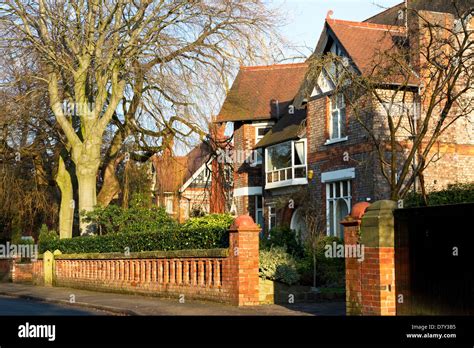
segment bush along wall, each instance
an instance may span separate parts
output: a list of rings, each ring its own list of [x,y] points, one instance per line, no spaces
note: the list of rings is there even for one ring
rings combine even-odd
[[[68,239],[44,238],[39,241],[39,251],[42,253],[48,250],[53,251],[57,249],[64,254],[121,252],[128,251],[133,252],[163,250],[203,249],[226,248],[229,246],[229,228],[233,220],[232,218],[226,215],[218,214],[213,214],[201,218],[192,219],[183,225],[176,224],[172,226],[165,225],[157,230],[141,232],[130,232],[112,233],[100,236],[85,236]]]
[[[468,183],[462,184],[461,183],[448,185],[445,189],[431,192],[427,194],[427,200],[428,206],[441,205],[453,204],[468,203],[474,203],[474,183]],[[407,195],[404,201],[404,206],[408,208],[411,207],[417,207],[426,206],[421,194],[417,193],[411,193]]]

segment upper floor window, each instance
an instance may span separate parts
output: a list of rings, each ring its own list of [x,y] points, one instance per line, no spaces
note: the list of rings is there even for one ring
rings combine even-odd
[[[272,128],[272,126],[260,126],[256,127],[256,131],[255,144],[257,144]],[[259,149],[255,150],[257,152],[256,157],[256,163],[253,165],[257,165],[262,163],[263,157],[263,152],[262,148],[257,148]]]
[[[345,137],[346,111],[345,104],[343,95],[339,93],[334,95],[330,98],[330,117],[329,132],[330,140],[342,139]]]
[[[307,170],[306,139],[295,141],[289,141],[266,148],[266,188],[270,188],[282,186],[303,184],[307,184],[306,173]]]

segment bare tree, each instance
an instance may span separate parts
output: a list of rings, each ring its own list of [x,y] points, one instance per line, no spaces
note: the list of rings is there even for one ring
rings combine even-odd
[[[420,10],[408,9],[413,27],[408,26],[409,39],[406,28],[395,28],[387,32],[393,43],[391,47],[380,50],[369,64],[369,68],[362,72],[354,66],[348,57],[339,56],[329,53],[323,56],[314,55],[309,59],[311,67],[307,80],[315,82],[323,69],[335,86],[335,93],[343,96],[348,114],[359,122],[366,131],[373,146],[380,166],[381,174],[388,184],[391,199],[396,200],[404,198],[416,182],[421,184],[421,193],[425,194],[424,172],[428,166],[439,158],[434,146],[441,140],[454,141],[455,136],[445,134],[456,124],[461,131],[466,130],[460,124],[468,125],[473,122],[474,66],[474,33],[473,6],[462,12],[453,1],[454,15],[440,14]]]
[[[7,1],[0,6],[1,20],[6,29],[4,37],[10,45],[34,51],[40,58],[44,73],[39,78],[47,84],[51,109],[67,140],[78,183],[79,211],[91,211],[97,202],[96,180],[101,161],[101,149],[106,129],[123,116],[118,127],[125,127],[118,137],[125,138],[128,134],[128,127],[147,133],[137,121],[134,109],[144,105],[141,101],[141,95],[146,89],[152,99],[163,101],[162,106],[189,105],[189,99],[185,102],[176,98],[170,86],[178,84],[173,78],[185,78],[199,72],[216,73],[224,77],[231,62],[246,57],[256,57],[273,33],[273,25],[278,18],[259,1],[240,0],[186,1],[182,0],[166,1],[154,1],[148,0],[135,2],[99,0],[81,1]],[[105,168],[116,161],[117,147],[121,140],[113,141]],[[192,123],[186,114],[177,114],[178,121],[187,126]],[[150,129],[150,136],[162,136],[162,130]],[[81,219],[82,233],[88,233],[88,223]],[[153,110],[147,109],[149,115],[162,115],[162,109]],[[64,100],[73,106],[71,114],[65,111]],[[128,94],[131,98],[120,107],[121,102]],[[165,125],[170,132],[168,119]],[[181,129],[174,125],[173,131]]]

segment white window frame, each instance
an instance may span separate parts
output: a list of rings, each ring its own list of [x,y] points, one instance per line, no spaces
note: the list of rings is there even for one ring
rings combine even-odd
[[[325,144],[329,144],[333,143],[347,140],[348,138],[347,136],[343,136],[342,131],[341,112],[343,109],[346,113],[346,107],[344,97],[342,93],[334,94],[334,95],[330,96],[329,101],[329,109],[330,114],[329,123],[329,138]],[[337,111],[338,125],[338,130],[336,135],[334,134],[333,125],[333,113]],[[337,99],[339,95],[342,99],[342,108],[339,108],[337,104]],[[334,107],[332,98],[336,99],[335,107]],[[347,119],[347,113],[345,117]]]
[[[263,218],[262,225],[261,227],[263,228],[264,219],[263,215],[264,217],[263,211],[264,213],[263,204],[263,196],[261,195],[255,195],[255,218],[254,222],[258,224],[258,213],[261,212]],[[258,208],[258,201],[260,198],[261,208]]]
[[[326,182],[326,218],[327,232],[326,232],[328,236],[336,236],[337,230],[337,224],[339,224],[339,221],[337,221],[337,202],[341,199],[343,199],[347,205],[349,214],[351,213],[352,203],[352,194],[351,189],[352,179],[345,179],[343,180]],[[339,185],[340,195],[336,197],[336,185]],[[344,195],[344,184],[347,184],[347,195]],[[330,205],[331,201],[333,204],[333,210],[331,213]],[[332,216],[333,227],[330,222],[331,222],[330,215]],[[333,233],[331,233],[331,226],[333,229]],[[330,194],[332,189],[332,195]]]
[[[269,231],[274,227],[276,226],[276,219],[277,214],[276,213],[276,209],[275,205],[268,205],[268,231]],[[275,226],[272,226],[271,220],[273,216],[275,219]],[[272,214],[272,210],[274,211]]]
[[[165,197],[165,209],[166,213],[170,214],[174,214],[174,197],[172,196],[169,196]],[[169,211],[168,207],[169,209],[168,203],[171,202],[171,211]]]
[[[289,142],[291,147],[291,167],[283,168],[277,170],[269,171],[268,166],[268,160],[265,161],[265,189],[269,189],[287,186],[296,185],[304,185],[308,183],[307,178],[308,167],[307,150],[307,142],[306,138],[302,138],[302,139],[285,142],[270,146],[265,149],[265,159],[267,159],[268,153],[268,149],[279,145],[284,144]],[[303,143],[305,154],[305,163],[301,165],[295,165],[295,153],[294,149],[295,143],[299,143],[299,141]],[[295,169],[299,169],[303,167],[306,174],[305,177],[295,178]],[[273,178],[277,177],[277,180],[273,179],[272,178],[272,182],[268,182],[268,175],[271,174]],[[291,170],[291,179],[286,179],[287,174],[287,170]],[[285,179],[281,181],[281,172],[284,172]]]
[[[272,123],[256,123],[258,124],[254,124],[255,128],[255,146],[266,134],[262,136],[261,137],[258,133],[259,129],[265,129],[269,127],[270,131],[274,124]],[[260,156],[256,156],[257,159],[254,165],[258,165],[262,164],[262,161],[264,154],[261,148],[254,150],[255,151],[259,152],[262,154]]]

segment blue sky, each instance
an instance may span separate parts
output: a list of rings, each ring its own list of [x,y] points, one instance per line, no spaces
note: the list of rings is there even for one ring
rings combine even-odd
[[[333,18],[357,21],[361,21],[386,9],[402,2],[402,0],[269,0],[269,3],[282,10],[286,15],[286,25],[281,29],[286,38],[293,44],[310,46],[313,51],[321,33],[326,15],[329,10],[334,11]]]

